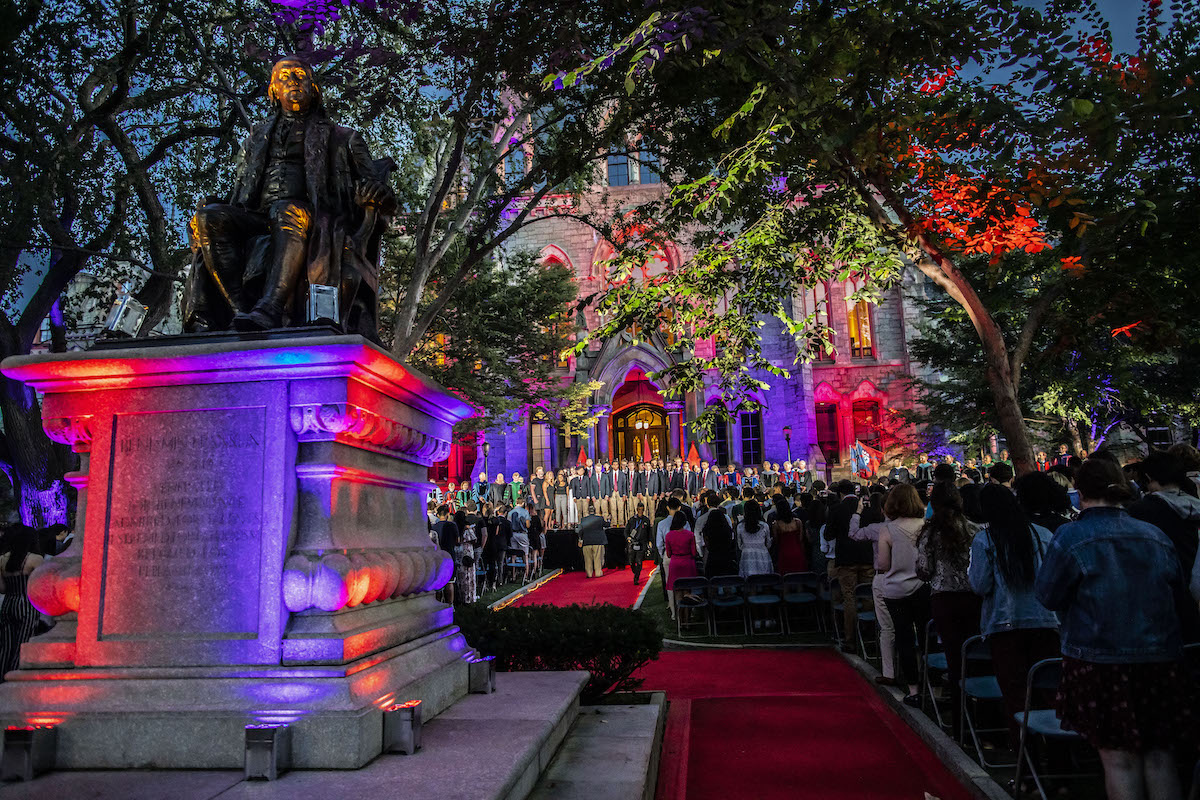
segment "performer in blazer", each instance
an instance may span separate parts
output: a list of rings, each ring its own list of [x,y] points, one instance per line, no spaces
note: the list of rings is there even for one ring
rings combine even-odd
[[[616,510],[612,503],[614,491],[613,477],[609,463],[603,462],[598,467],[592,478],[595,482],[597,502],[596,507],[597,513],[614,524],[617,517]]]
[[[666,490],[665,472],[658,466],[656,461],[655,464],[649,471],[647,491],[648,495],[656,500],[664,494]]]
[[[676,459],[670,474],[668,485],[669,491],[682,490],[686,491],[687,487],[687,479],[686,468],[681,459]]]

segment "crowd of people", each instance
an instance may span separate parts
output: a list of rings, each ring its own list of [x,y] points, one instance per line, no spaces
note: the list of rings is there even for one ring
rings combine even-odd
[[[821,525],[832,588],[845,596],[861,583],[872,584],[882,663],[880,683],[907,688],[906,703],[918,705],[918,661],[929,619],[946,649],[952,701],[960,676],[959,654],[966,639],[981,634],[987,642],[1014,744],[1018,730],[1013,715],[1024,708],[1028,670],[1041,659],[1063,657],[1063,671],[1055,701],[1063,727],[1078,732],[1100,752],[1109,799],[1183,797],[1175,754],[1183,750],[1187,770],[1195,763],[1198,738],[1195,665],[1185,661],[1184,646],[1200,642],[1200,565],[1196,560],[1200,513],[1200,452],[1184,444],[1125,465],[1105,450],[1083,458],[1062,452],[1056,462],[1015,479],[1010,464],[990,460],[985,474],[972,464],[919,462],[913,481],[891,477],[863,487],[842,481],[809,510],[810,525]],[[859,606],[845,602],[841,646],[852,651]]]
[[[1196,559],[1200,514],[1200,451],[1179,445],[1124,466],[1107,450],[1083,457],[1065,452],[1017,479],[1008,458],[917,460],[912,469],[899,465],[866,484],[845,480],[828,486],[805,470],[691,469],[679,462],[651,483],[656,465],[576,467],[568,491],[581,486],[575,518],[587,576],[603,575],[606,527],[624,527],[628,561],[638,583],[644,557],[660,562],[672,617],[686,594],[676,582],[693,576],[756,575],[816,571],[826,575],[835,602],[844,597],[840,646],[853,652],[861,605],[854,601],[856,586],[870,584],[883,665],[879,682],[906,690],[905,702],[918,706],[919,659],[930,619],[948,654],[958,654],[967,638],[982,634],[988,643],[1015,745],[1013,713],[1024,709],[1028,670],[1041,659],[1061,656],[1065,660],[1056,702],[1064,727],[1079,732],[1101,755],[1110,799],[1182,797],[1175,752],[1198,739],[1194,676],[1184,661],[1184,645],[1200,642],[1200,566]],[[530,520],[549,510],[540,530],[561,520],[556,509],[538,509],[535,492],[526,502]],[[947,658],[951,701],[959,681],[959,658]],[[643,482],[619,483],[629,473],[647,476]]]

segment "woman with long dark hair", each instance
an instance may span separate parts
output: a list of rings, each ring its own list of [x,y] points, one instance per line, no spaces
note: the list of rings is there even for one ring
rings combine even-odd
[[[1070,521],[1071,507],[1067,489],[1058,483],[1047,473],[1034,471],[1026,474],[1015,480],[1014,486],[1019,503],[1034,524],[1040,525],[1055,533],[1060,526]]]
[[[548,492],[552,490],[554,501],[554,527],[559,530],[568,527],[569,505],[569,485],[567,479],[567,473],[566,469],[560,469],[554,476],[552,487],[548,485]]]
[[[769,552],[770,542],[770,530],[763,519],[761,508],[755,500],[747,500],[744,505],[744,517],[738,524],[736,531],[736,539],[741,551],[739,574],[744,578],[753,575],[773,573],[774,569]]]
[[[1006,716],[1015,747],[1018,730],[1013,714],[1024,710],[1026,678],[1030,667],[1038,661],[1059,656],[1058,620],[1052,612],[1046,609],[1034,594],[1034,580],[1052,538],[1051,531],[1030,522],[1011,490],[998,484],[989,484],[980,491],[980,506],[985,525],[973,539],[968,575],[971,587],[982,599],[980,627],[990,646],[993,665],[1007,711]]]
[[[771,534],[776,543],[778,572],[782,574],[808,571],[807,540],[804,522],[793,514],[790,502],[782,495],[776,495],[774,499],[774,520],[771,526]]]
[[[29,575],[43,562],[42,554],[37,553],[38,531],[20,523],[7,528],[0,540],[0,577],[3,583],[4,600],[0,607],[0,682],[8,672],[17,669],[21,645],[30,640],[35,633],[40,619],[39,613],[29,601],[27,592]]]
[[[1161,529],[1132,517],[1121,505],[1134,496],[1120,469],[1115,463],[1092,457],[1079,467],[1075,479],[1082,508],[1078,520],[1060,526],[1036,578],[1036,596],[1062,616],[1064,664],[1056,704],[1063,727],[1078,732],[1100,753],[1109,800],[1175,799],[1183,796],[1172,749],[1193,745],[1197,724],[1196,686],[1184,661],[1176,598],[1185,578],[1175,547]]]
[[[925,523],[918,541],[917,575],[930,583],[932,617],[947,654],[949,693],[952,708],[957,708],[957,698],[961,667],[960,655],[963,642],[980,631],[981,598],[972,591],[968,577],[971,549],[977,526],[965,517],[961,494],[952,481],[934,483],[930,495],[932,515]],[[956,739],[962,722],[960,715],[953,714]]]
[[[726,512],[721,506],[721,496],[715,492],[711,491],[705,495],[705,502],[709,509],[703,532],[705,551],[704,569],[706,577],[710,578],[737,574],[739,565],[734,538],[734,533]]]

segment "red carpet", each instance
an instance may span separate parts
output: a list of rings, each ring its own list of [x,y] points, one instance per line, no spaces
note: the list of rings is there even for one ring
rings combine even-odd
[[[825,650],[783,651],[763,650],[668,651],[642,671],[643,689],[665,689],[670,703],[656,800],[697,800],[743,798],[758,800],[813,800],[831,798],[895,800],[924,800],[926,792],[942,800],[970,800],[971,796],[916,735],[886,705],[875,692],[837,653]]]
[[[576,604],[585,605],[608,604],[626,607],[632,607],[640,594],[654,574],[655,564],[648,560],[643,566],[640,585],[634,585],[631,570],[606,570],[600,578],[588,578],[583,571],[564,572],[531,592],[520,597],[511,604],[514,606],[541,605],[568,606]]]

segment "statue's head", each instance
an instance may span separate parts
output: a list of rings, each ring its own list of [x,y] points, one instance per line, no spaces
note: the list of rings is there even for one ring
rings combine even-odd
[[[290,55],[278,60],[273,67],[268,92],[268,96],[273,106],[292,114],[305,114],[312,108],[320,105],[320,91],[313,81],[311,68],[300,56]]]

